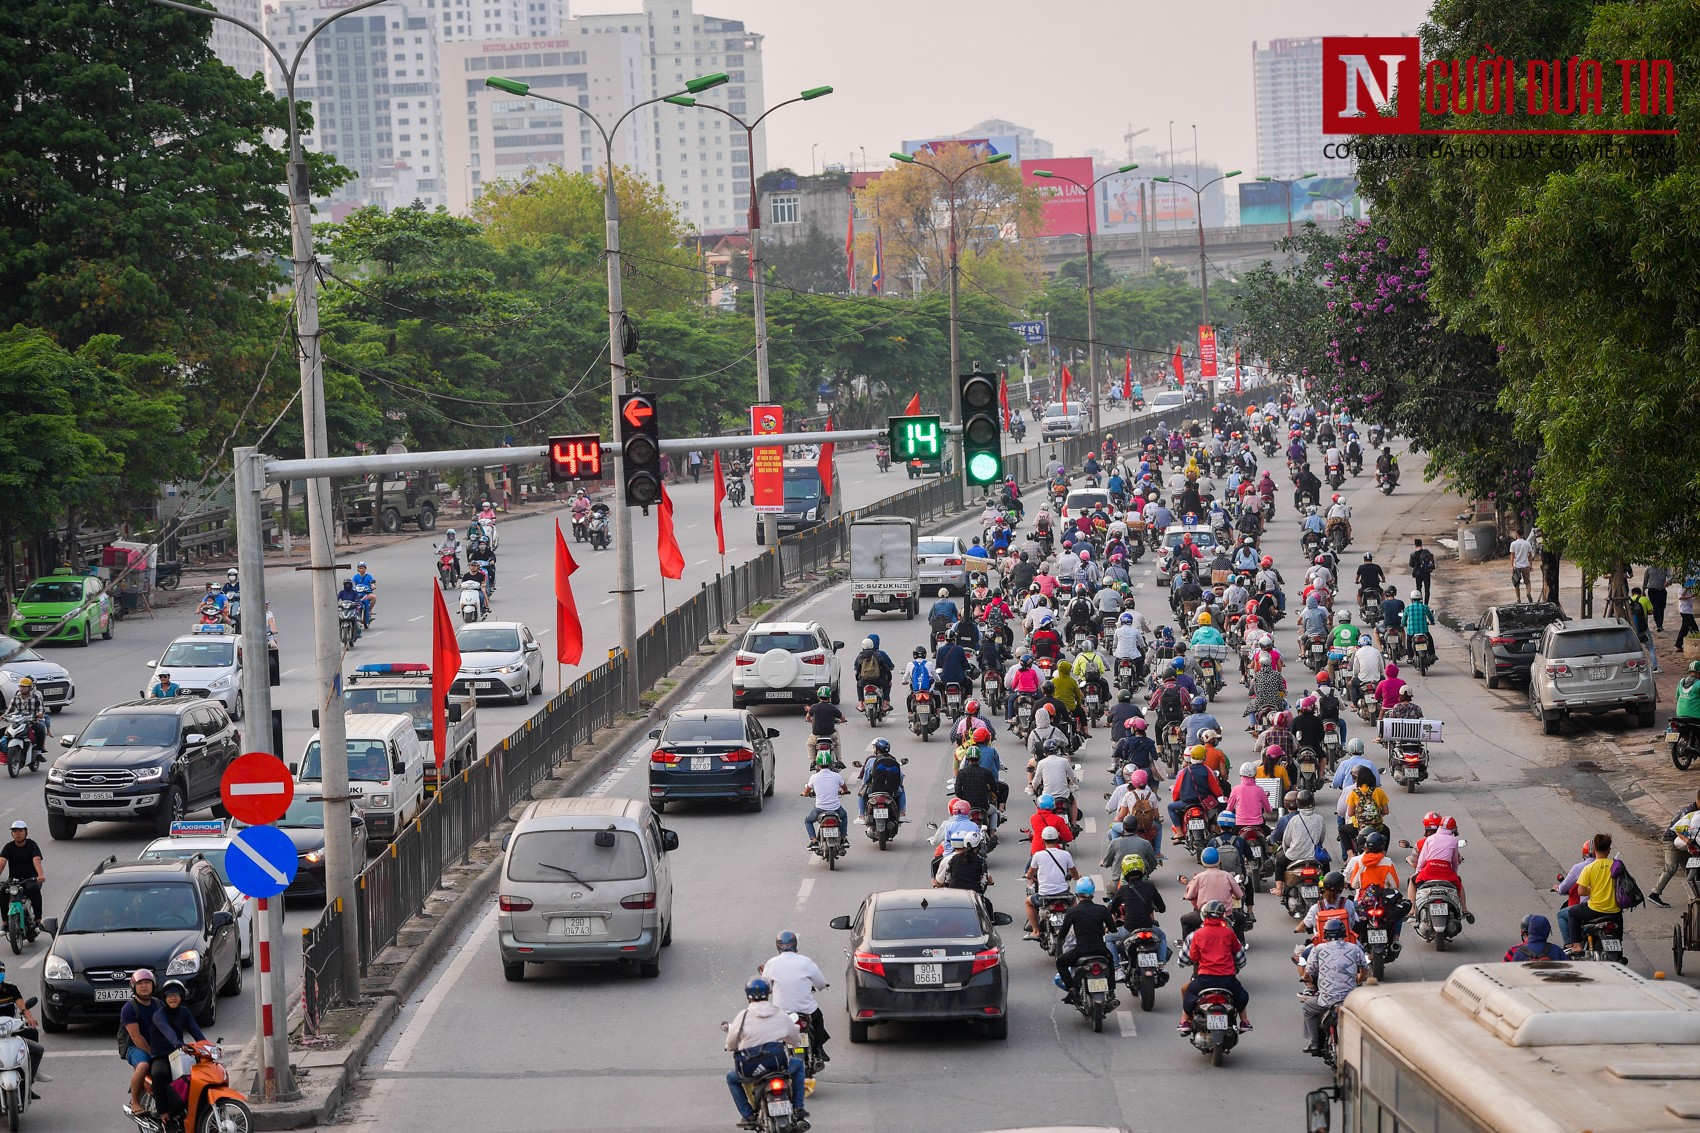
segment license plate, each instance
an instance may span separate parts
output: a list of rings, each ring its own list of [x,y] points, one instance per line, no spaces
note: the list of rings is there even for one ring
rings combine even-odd
[[[1105,978],[1088,978],[1086,982],[1088,993],[1108,993],[1108,980]]]
[[[1188,821],[1188,830],[1202,830],[1206,827],[1203,819],[1194,819]]]
[[[1415,650],[1426,653],[1430,651],[1431,646],[1427,641],[1416,643]]]
[[[85,791],[79,793],[79,798],[86,801],[91,801],[112,800],[114,797],[114,792],[110,791]]]
[[[1059,913],[1053,913],[1049,915],[1049,923],[1054,928],[1061,926],[1063,919],[1063,915]]]
[[[769,699],[787,700],[792,699],[794,695],[792,691],[788,690],[777,690],[775,691],[769,691],[767,695]]]
[[[1252,845],[1250,848],[1254,857],[1261,858],[1263,855],[1263,847],[1260,845]]]
[[[1159,966],[1159,958],[1156,953],[1147,952],[1143,953],[1139,953],[1137,957],[1137,966],[1143,968],[1149,967],[1154,968]]]
[[[1615,938],[1607,938],[1603,940],[1603,946],[1606,951],[1618,952],[1622,950],[1622,940]]]
[[[877,692],[864,697],[863,705],[877,705],[879,702],[879,698]]]
[[[1611,669],[1607,666],[1589,666],[1586,671],[1587,678],[1590,680],[1606,680]]]
[[[1668,743],[1674,743],[1678,742],[1679,734],[1676,730],[1670,730],[1665,733],[1665,738]]]
[[[1207,1029],[1212,1031],[1219,1030],[1228,1030],[1229,1020],[1227,1015],[1223,1014],[1211,1014],[1206,1017]]]
[[[551,918],[550,925],[552,935],[571,936],[592,936],[591,925],[591,918],[584,917]]]
[[[1687,859],[1685,868],[1690,869],[1695,869],[1700,868],[1700,856],[1693,856]]]
[[[713,761],[712,757],[706,756],[696,756],[691,758],[690,767],[694,771],[706,771],[711,769]]]
[[[1019,711],[1019,715],[1022,720],[1025,721],[1030,719],[1032,714],[1030,709],[1024,706]]]
[[[928,964],[917,964],[914,968],[914,982],[918,985],[938,985],[943,983],[943,965],[938,963],[930,963]]]
[[[494,689],[496,686],[494,682],[486,681],[475,682],[475,688],[485,690]]]
[[[129,994],[128,989],[118,988],[116,989],[95,989],[94,994],[94,1002],[120,1002],[128,1000]]]
[[[1368,929],[1367,936],[1369,943],[1374,944],[1385,944],[1388,940],[1388,930],[1384,929],[1372,929]]]
[[[767,1104],[767,1112],[773,1116],[788,1115],[792,1113],[792,1102],[784,1099],[770,1099]]]
[[[1087,704],[1095,707],[1100,704],[1100,699],[1097,695],[1092,695],[1087,698]]]
[[[1436,902],[1431,904],[1430,909],[1430,913],[1431,919],[1440,920],[1446,920],[1449,916],[1449,907],[1443,902]]]
[[[880,807],[874,809],[874,818],[884,820],[889,818],[890,814],[889,808]]]
[[[840,839],[840,829],[836,826],[823,826],[820,831],[820,838],[831,841]]]
[[[31,633],[40,633],[48,631],[52,628],[52,623],[39,623],[35,624],[27,624],[26,630]]]
[[[1301,897],[1308,899],[1316,899],[1319,895],[1319,886],[1300,886]]]

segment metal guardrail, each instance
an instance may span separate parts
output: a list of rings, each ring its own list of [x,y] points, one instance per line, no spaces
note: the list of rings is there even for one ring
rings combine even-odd
[[[342,902],[338,899],[329,903],[315,925],[302,930],[304,1011],[304,1028],[308,1035],[319,1035],[324,1012],[342,1000],[338,983],[341,971]]]

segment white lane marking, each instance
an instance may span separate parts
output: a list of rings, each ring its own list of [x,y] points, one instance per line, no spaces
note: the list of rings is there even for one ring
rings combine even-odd
[[[710,561],[709,557],[703,559],[695,560],[694,565],[701,565]]]
[[[610,604],[615,600],[612,598],[608,598],[601,601],[598,605],[605,605]]]
[[[606,796],[632,768],[642,759],[646,759],[648,751],[648,741],[644,740],[637,744],[617,765],[609,770],[586,795],[593,797]]]
[[[419,621],[424,619],[427,616],[422,614],[408,619],[410,623]]]
[[[293,667],[285,670],[279,675],[284,676],[288,676],[293,674],[297,670]]]
[[[1096,834],[1097,830],[1095,817],[1089,816],[1084,816],[1081,821],[1081,826],[1083,834]]]
[[[230,848],[241,853],[276,882],[287,887],[291,879],[283,874],[279,869],[240,838],[231,840]]]
[[[521,581],[525,581],[533,579],[539,576],[536,572],[531,574],[528,574],[522,577]]]
[[[1114,1013],[1121,1031],[1122,1037],[1127,1038],[1137,1037],[1137,1031],[1134,1014],[1131,1010],[1119,1010]]]
[[[813,877],[803,878],[800,884],[795,908],[800,913],[803,906],[810,896],[815,882]]]
[[[555,631],[552,627],[537,631],[536,637],[539,637],[547,635]]]
[[[461,977],[473,961],[484,957],[483,942],[495,929],[497,922],[497,910],[491,907],[467,944],[456,956],[421,1002],[417,1011],[397,1041],[384,1067],[388,1072],[404,1069],[414,1050],[423,1037],[438,1010],[452,992],[456,991]]]

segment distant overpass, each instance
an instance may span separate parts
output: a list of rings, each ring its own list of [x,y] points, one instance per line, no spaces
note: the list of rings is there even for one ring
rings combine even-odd
[[[1093,244],[1100,263],[1118,274],[1146,274],[1158,263],[1169,265],[1198,278],[1198,238],[1196,227],[1188,225],[1175,228],[1164,226],[1154,231],[1132,231],[1095,234]],[[1217,272],[1243,270],[1269,260],[1280,262],[1284,257],[1275,247],[1288,234],[1286,224],[1208,228],[1204,229],[1205,253],[1214,278]],[[1085,238],[1079,235],[1043,238],[1043,267],[1047,276],[1055,276],[1065,262],[1085,257]],[[1338,221],[1326,221],[1320,226],[1332,232],[1338,225]],[[1303,229],[1295,222],[1294,233]]]

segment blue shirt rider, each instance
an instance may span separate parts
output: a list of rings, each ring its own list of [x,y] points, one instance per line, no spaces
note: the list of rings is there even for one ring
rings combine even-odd
[[[365,627],[370,627],[376,582],[375,577],[368,571],[366,562],[362,561],[357,564],[357,570],[351,580],[362,606]]]
[[[945,621],[947,625],[954,624],[960,617],[959,609],[954,602],[949,599],[948,591],[941,589],[939,600],[935,602],[928,612],[929,622],[940,620]]]
[[[1326,534],[1326,521],[1320,513],[1313,513],[1306,516],[1302,525],[1302,530],[1307,533]]]

